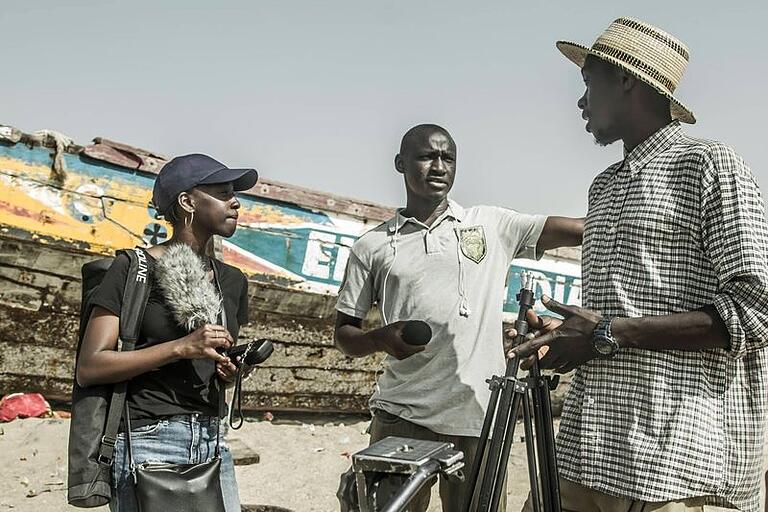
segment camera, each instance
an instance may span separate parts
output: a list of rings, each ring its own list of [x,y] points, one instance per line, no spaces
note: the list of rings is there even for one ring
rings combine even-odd
[[[228,349],[225,353],[235,365],[239,367],[242,363],[248,366],[258,365],[270,357],[274,349],[273,343],[268,339],[256,339],[244,344],[234,346]]]

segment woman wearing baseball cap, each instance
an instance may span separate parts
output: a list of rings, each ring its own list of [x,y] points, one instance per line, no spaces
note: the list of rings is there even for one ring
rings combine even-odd
[[[83,387],[129,381],[126,401],[128,415],[124,415],[114,453],[110,510],[122,512],[138,511],[133,470],[148,462],[179,464],[202,464],[220,454],[220,479],[224,508],[228,512],[240,511],[240,507],[231,454],[219,432],[225,382],[232,380],[236,366],[223,353],[237,341],[240,326],[247,322],[247,279],[240,270],[208,256],[206,250],[213,235],[229,237],[236,231],[239,205],[236,192],[251,188],[259,177],[254,169],[232,169],[204,154],[191,154],[174,158],[165,165],[157,176],[153,192],[153,204],[172,225],[173,235],[166,243],[145,249],[149,271],[150,292],[134,352],[118,352],[119,320],[129,262],[127,255],[118,255],[93,296],[94,308],[86,328],[77,365],[77,382]],[[130,434],[128,447],[125,439],[126,423]]]

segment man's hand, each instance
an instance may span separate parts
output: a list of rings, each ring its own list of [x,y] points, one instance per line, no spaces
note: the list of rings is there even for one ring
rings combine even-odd
[[[426,347],[423,345],[411,345],[405,342],[402,338],[403,329],[407,322],[405,321],[398,321],[378,329],[374,332],[377,348],[381,351],[383,351],[399,360],[404,359],[424,350]]]
[[[525,340],[531,340],[538,336],[551,332],[562,324],[562,320],[549,316],[538,316],[532,309],[527,311],[526,318],[528,325],[528,333]],[[515,352],[511,350],[514,346],[515,339],[518,334],[515,328],[511,328],[505,331],[504,349],[508,359],[515,358]],[[543,346],[538,349],[538,357],[540,358],[544,356],[550,347]],[[533,356],[530,356],[530,365],[533,361]]]
[[[335,343],[347,355],[353,357],[362,357],[379,352],[385,352],[400,360],[404,359],[424,350],[425,346],[407,344],[402,338],[403,330],[408,321],[400,321],[369,331],[363,331],[362,327],[363,319],[347,315],[341,312],[337,312],[337,316],[335,332]]]
[[[544,332],[514,348],[510,351],[512,356],[517,356],[522,359],[521,368],[529,369],[532,365],[537,352],[544,347],[548,347],[546,353],[540,358],[539,363],[542,368],[551,368],[560,373],[566,373],[586,362],[596,357],[591,341],[594,329],[602,316],[599,312],[581,307],[564,305],[544,295],[542,302],[549,310],[563,316],[565,320],[549,332]]]

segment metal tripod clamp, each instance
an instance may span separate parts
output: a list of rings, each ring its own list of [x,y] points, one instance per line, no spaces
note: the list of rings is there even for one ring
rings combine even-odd
[[[517,335],[515,341],[515,346],[523,342],[529,330],[528,322],[525,318],[525,314],[528,310],[532,309],[535,303],[534,288],[534,277],[531,273],[523,272],[521,276],[523,283],[521,289],[516,296],[519,306],[520,313],[514,324]]]
[[[528,390],[530,386],[528,378],[521,379],[515,376],[495,376],[490,379],[486,379],[486,383],[488,383],[491,391],[503,389],[508,386],[512,385],[515,393],[524,393]]]

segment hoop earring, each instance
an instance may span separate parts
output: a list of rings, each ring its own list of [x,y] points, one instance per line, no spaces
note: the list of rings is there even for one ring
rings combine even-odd
[[[193,210],[187,218],[186,216],[184,222],[186,227],[190,227],[192,224],[194,220],[194,212]]]

